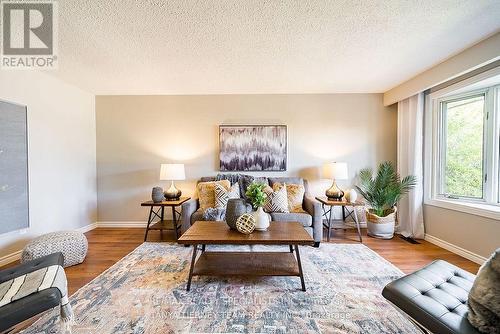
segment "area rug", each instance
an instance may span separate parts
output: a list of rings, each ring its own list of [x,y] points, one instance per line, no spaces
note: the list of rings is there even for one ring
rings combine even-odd
[[[172,243],[144,243],[117,263],[79,290],[70,299],[77,319],[72,333],[302,333],[419,333],[411,324],[381,297],[381,291],[385,284],[401,276],[402,272],[363,244],[322,244],[320,248],[302,247],[301,252],[307,291],[300,291],[300,279],[296,277],[275,277],[250,279],[205,277],[194,277],[190,292],[185,291],[192,249]],[[57,310],[51,310],[22,333],[59,333]],[[239,248],[251,251],[287,250],[288,247],[255,246]],[[217,250],[235,250],[230,246],[219,246]]]

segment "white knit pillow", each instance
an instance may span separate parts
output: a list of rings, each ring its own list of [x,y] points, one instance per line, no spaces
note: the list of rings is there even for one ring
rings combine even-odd
[[[263,209],[267,212],[282,213],[289,213],[288,206],[288,199],[286,186],[274,191],[271,187],[267,186],[264,191],[267,195],[264,205]]]
[[[228,200],[231,199],[236,198],[240,198],[240,192],[239,185],[240,184],[236,183],[231,186],[229,190],[228,190],[223,186],[219,184],[215,184],[214,190],[215,192],[215,208],[225,209],[227,205]]]

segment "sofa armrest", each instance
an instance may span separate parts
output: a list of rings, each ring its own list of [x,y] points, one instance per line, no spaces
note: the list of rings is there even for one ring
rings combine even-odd
[[[181,205],[182,214],[181,217],[182,221],[182,225],[181,229],[183,232],[187,230],[190,226],[191,224],[190,222],[192,214],[198,210],[199,206],[199,202],[197,198],[192,198]]]
[[[305,195],[303,203],[303,209],[312,216],[313,234],[315,242],[321,242],[323,233],[322,211],[322,207],[320,203],[311,196]]]

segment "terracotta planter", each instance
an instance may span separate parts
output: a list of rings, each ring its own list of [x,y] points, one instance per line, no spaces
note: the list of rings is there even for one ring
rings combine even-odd
[[[366,208],[367,228],[367,232],[369,236],[382,239],[392,239],[394,235],[395,224],[396,214],[396,206],[389,215],[382,217],[378,216],[367,209]]]

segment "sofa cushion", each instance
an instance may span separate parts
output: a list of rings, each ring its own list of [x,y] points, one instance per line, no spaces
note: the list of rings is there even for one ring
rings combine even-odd
[[[239,186],[237,183],[232,185],[229,190],[224,187],[223,185],[216,183],[215,186],[215,208],[224,209],[226,208],[228,200],[231,199],[240,198],[240,193]]]
[[[307,213],[270,213],[272,220],[272,221],[291,222],[297,222],[301,223],[304,227],[308,227],[312,226],[312,216]]]
[[[265,212],[287,213],[289,212],[288,205],[288,201],[286,187],[282,187],[275,191],[269,186],[267,186],[263,189],[267,196],[265,200],[263,208]]]
[[[230,182],[227,180],[218,181],[202,182],[198,183],[197,188],[199,200],[200,207],[204,210],[208,208],[215,208],[215,184],[217,183],[221,185],[227,189],[230,189]]]
[[[288,206],[288,212],[303,213],[305,212],[302,207],[304,197],[305,193],[305,189],[303,185],[299,184],[289,184],[285,183],[286,190],[287,194]],[[280,183],[277,182],[273,184],[273,190],[276,191],[284,186]]]

